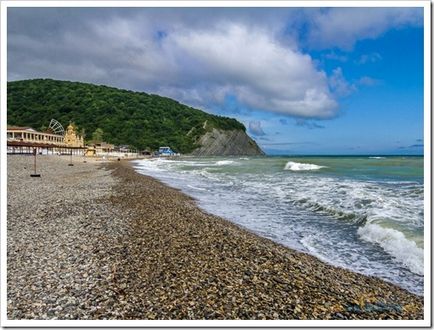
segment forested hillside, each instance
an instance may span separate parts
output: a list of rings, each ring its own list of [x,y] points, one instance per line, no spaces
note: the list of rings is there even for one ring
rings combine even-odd
[[[29,126],[39,130],[45,130],[53,117],[66,127],[70,121],[74,122],[80,131],[84,132],[87,141],[91,140],[95,132],[102,133],[102,140],[115,144],[127,144],[137,148],[154,150],[163,145],[168,145],[178,152],[187,153],[198,147],[197,142],[200,137],[214,128],[225,130],[231,130],[236,129],[245,131],[245,126],[234,119],[212,115],[182,104],[172,99],[155,95],[118,89],[110,87],[76,82],[60,81],[48,79],[37,79],[8,82],[7,109],[7,125]]]

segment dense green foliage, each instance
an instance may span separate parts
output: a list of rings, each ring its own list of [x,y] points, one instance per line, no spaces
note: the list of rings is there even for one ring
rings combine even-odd
[[[212,115],[179,103],[172,99],[160,96],[83,83],[53,80],[49,79],[29,80],[8,82],[7,107],[7,119],[8,125],[29,126],[39,130],[46,128],[53,117],[66,127],[72,120],[76,125],[81,133],[84,129],[86,141],[91,140],[93,134],[98,128],[102,130],[104,141],[118,145],[125,144],[138,148],[154,150],[161,146],[169,146],[180,153],[187,153],[195,149],[197,139],[210,129],[215,128],[226,130],[237,129],[245,130],[245,126],[234,119]]]
[[[98,128],[93,132],[92,137],[92,141],[96,143],[100,143],[104,141],[103,138],[104,133],[102,129],[100,128]]]

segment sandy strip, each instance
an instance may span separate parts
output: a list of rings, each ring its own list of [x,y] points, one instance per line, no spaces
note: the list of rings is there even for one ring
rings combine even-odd
[[[70,159],[50,156],[39,157],[41,178],[30,178],[32,156],[8,156],[8,318],[13,319],[362,319],[423,319],[423,299],[377,278],[372,278],[328,265],[309,255],[288,249],[269,240],[261,238],[223,219],[207,214],[199,209],[191,198],[151,178],[137,174],[128,162],[86,163],[75,161],[73,166],[66,166]]]

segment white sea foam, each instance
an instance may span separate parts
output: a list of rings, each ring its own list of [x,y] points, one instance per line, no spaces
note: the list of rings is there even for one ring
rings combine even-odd
[[[193,167],[197,167],[212,166],[211,164],[204,162],[193,162],[191,161],[187,163],[185,162],[180,162],[180,165],[186,165],[190,167],[190,166]]]
[[[315,255],[315,256],[320,257],[320,254],[318,248],[317,248],[315,243],[314,236],[310,234],[303,237],[300,241],[304,247],[306,247],[308,251]]]
[[[331,259],[328,257],[324,255],[324,250],[322,246],[321,245],[321,240],[327,239],[328,238],[317,237],[322,235],[321,234],[309,234],[300,239],[300,243],[307,249],[309,253],[315,256],[321,260],[325,262],[327,262],[339,267],[345,267],[345,264],[340,263],[338,259],[336,258]]]
[[[300,171],[296,176],[282,172],[282,159],[251,159],[247,161],[224,158],[201,158],[172,160],[161,159],[137,161],[134,166],[141,173],[154,176],[168,184],[184,190],[200,201],[200,205],[209,212],[225,217],[257,233],[286,245],[315,255],[325,261],[370,275],[379,276],[420,294],[423,282],[423,251],[422,247],[423,239],[418,236],[423,227],[423,184],[409,180],[387,181],[361,180],[357,178],[316,173],[316,175],[308,174],[325,167],[315,164],[289,161],[284,168],[290,171]],[[262,173],[254,167],[246,169],[250,162],[255,166],[261,166]],[[414,233],[413,236],[406,237],[404,233]]]
[[[368,224],[359,228],[358,231],[359,236],[364,240],[369,242],[378,244],[387,252],[406,267],[416,274],[423,275],[424,271],[424,253],[423,249],[419,248],[414,241],[408,240],[402,232],[389,228],[385,228],[377,224]]]
[[[327,166],[322,166],[314,164],[304,163],[299,163],[291,161],[288,161],[284,168],[285,170],[298,171],[303,171],[318,170],[322,168],[324,168]]]
[[[190,173],[200,176],[196,178],[200,180],[206,179],[207,184],[212,184],[227,185],[229,186],[234,184],[218,173],[213,173],[208,170],[212,170],[212,167],[209,168],[203,168],[199,170],[192,170]]]
[[[373,157],[369,157],[369,159],[385,159],[385,157],[371,156]]]
[[[196,190],[203,191],[207,191],[207,189],[199,187],[192,185],[186,185],[189,187]]]
[[[219,166],[226,165],[234,164],[235,162],[231,160],[220,160],[222,161],[217,161],[216,164],[217,165]]]

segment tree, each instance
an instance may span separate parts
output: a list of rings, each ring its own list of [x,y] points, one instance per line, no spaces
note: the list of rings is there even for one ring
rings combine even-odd
[[[185,153],[189,153],[197,147],[196,143],[202,135],[214,128],[225,130],[237,129],[245,131],[245,126],[234,119],[212,115],[199,110],[181,104],[174,100],[156,95],[117,89],[109,87],[75,82],[59,81],[48,79],[34,79],[36,80],[13,81],[7,83],[7,125],[24,126],[38,128],[49,123],[52,118],[64,123],[72,121],[79,123],[79,129],[85,129],[87,142],[99,143],[103,141],[115,144],[127,144],[141,149],[147,146],[151,148],[157,148],[162,145],[169,144],[172,149]],[[204,122],[208,123],[204,129]]]
[[[93,132],[92,137],[92,141],[95,143],[101,143],[103,141],[103,137],[104,133],[102,129],[100,128],[98,128]]]

